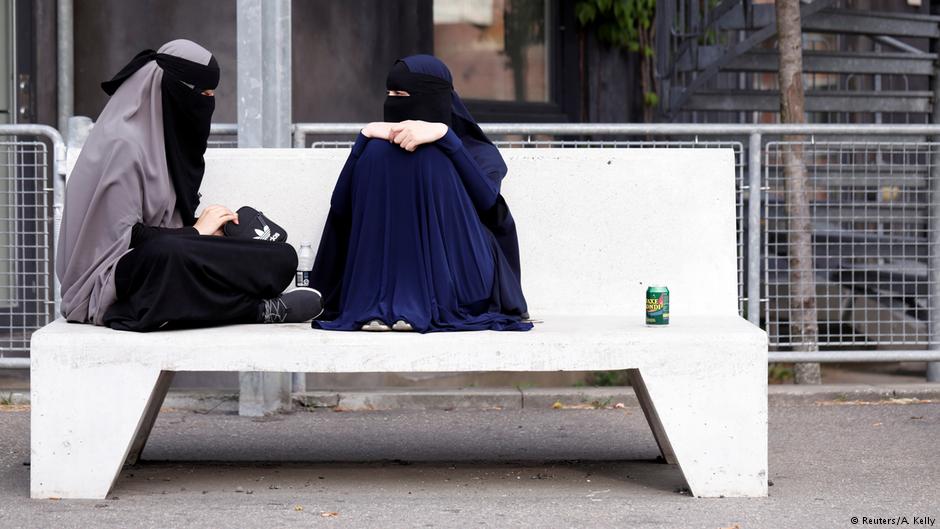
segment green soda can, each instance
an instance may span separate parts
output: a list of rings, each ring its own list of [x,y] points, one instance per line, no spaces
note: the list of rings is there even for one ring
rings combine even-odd
[[[663,286],[649,286],[646,292],[646,324],[655,326],[662,325],[667,325],[669,322],[669,291],[667,287]]]

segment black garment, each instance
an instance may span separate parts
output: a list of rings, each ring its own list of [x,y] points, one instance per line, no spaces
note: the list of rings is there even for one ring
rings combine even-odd
[[[130,244],[130,248],[135,248],[141,245],[148,240],[156,237],[182,235],[199,235],[199,232],[193,226],[178,228],[174,228],[147,226],[141,223],[138,223],[133,226]]]
[[[507,173],[507,167],[495,145],[483,132],[457,93],[451,89],[449,93],[450,101],[450,114],[446,121],[439,121],[449,124],[483,173],[498,187]],[[517,277],[521,282],[521,272],[517,231],[514,219],[504,198],[500,195],[487,202],[475,201],[475,205],[485,226],[491,231]],[[414,55],[399,60],[390,72],[388,84],[400,85],[399,90],[424,90],[429,76],[452,87],[452,74],[443,62],[435,57],[427,55]],[[401,75],[402,64],[413,77],[405,77]],[[413,98],[401,97],[397,98],[418,101]],[[405,119],[423,119],[411,117]]]
[[[410,96],[387,96],[384,106],[384,122],[400,122],[408,120],[421,120],[434,123],[443,123],[451,127],[452,121],[451,103],[453,88],[450,82],[436,76],[411,72],[405,62],[399,60],[394,64],[387,77],[386,86],[388,90],[409,92]]]
[[[297,257],[295,250],[289,244],[247,240],[235,240],[218,237],[180,235],[151,238],[121,258],[114,271],[117,300],[105,313],[105,324],[113,329],[145,332],[161,329],[202,327],[226,324],[258,322],[261,300],[278,297],[295,276]]]
[[[214,96],[201,95],[203,90],[215,90],[219,81],[220,69],[214,56],[204,65],[171,55],[158,53],[152,50],[145,50],[138,55],[110,80],[101,84],[104,91],[111,96],[126,79],[150,61],[154,59],[164,72],[161,85],[164,139],[168,169],[176,195],[176,206],[184,225],[193,225],[195,211],[199,203],[199,191],[204,171],[204,156],[210,131],[211,119],[215,105]]]
[[[204,154],[206,150],[215,103],[214,96],[204,96],[199,89],[190,87],[165,75],[162,84],[164,140],[168,170],[176,193],[176,208],[180,215],[184,225],[192,225],[195,221],[195,211],[199,203],[199,190],[205,170]]]

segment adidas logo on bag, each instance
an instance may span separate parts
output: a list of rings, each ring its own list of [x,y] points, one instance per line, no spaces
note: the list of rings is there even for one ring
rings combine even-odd
[[[252,238],[257,240],[272,241],[277,241],[280,237],[281,233],[275,233],[272,235],[270,228],[266,223],[262,229],[255,229],[256,236]]]

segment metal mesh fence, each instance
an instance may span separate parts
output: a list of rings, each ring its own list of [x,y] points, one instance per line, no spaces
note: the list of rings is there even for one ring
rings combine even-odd
[[[531,136],[513,138],[506,138],[494,141],[499,148],[729,148],[733,150],[735,159],[736,203],[737,277],[738,281],[738,301],[739,313],[744,317],[747,304],[746,289],[746,255],[745,251],[746,235],[745,201],[748,191],[745,175],[745,163],[747,159],[744,144],[738,141],[717,140],[713,141],[685,140],[654,140],[636,141],[614,140],[546,140]],[[311,148],[335,148],[350,149],[353,141],[313,141]]]
[[[797,329],[800,315],[789,267],[797,211],[792,208],[794,192],[787,186],[785,168],[788,158],[803,161],[807,175],[816,306],[820,347],[862,349],[873,346],[923,347],[930,344],[929,325],[933,309],[928,301],[932,290],[937,286],[927,262],[932,262],[938,205],[931,203],[929,183],[935,179],[940,145],[913,141],[876,143],[814,142],[767,142],[764,154],[766,196],[763,215],[765,322],[772,348],[781,349],[803,345],[813,341]]]
[[[940,344],[930,333],[930,323],[938,319],[930,300],[940,292],[940,274],[932,269],[940,243],[938,208],[931,186],[940,181],[940,145],[912,137],[910,141],[813,141],[776,141],[764,143],[760,153],[763,197],[759,213],[747,218],[750,193],[747,166],[749,145],[760,145],[760,136],[752,134],[750,142],[737,141],[741,133],[730,129],[717,134],[707,130],[709,141],[698,141],[698,132],[669,131],[667,140],[558,140],[560,132],[529,134],[492,133],[499,147],[526,148],[731,148],[735,155],[739,310],[746,316],[748,259],[760,262],[761,274],[752,278],[761,291],[761,326],[768,330],[772,350],[798,349],[806,341],[791,323],[797,321],[789,262],[793,226],[784,168],[788,154],[800,154],[809,179],[812,264],[819,329],[817,343],[822,350],[917,349]],[[14,140],[0,137],[0,263],[0,356],[17,356],[28,351],[30,333],[52,319],[51,158],[44,143]],[[326,131],[311,147],[349,149],[348,131]],[[212,147],[236,147],[236,137],[223,127],[215,128],[211,141]],[[748,226],[760,226],[761,246],[748,249]],[[591,139],[590,132],[570,134]],[[873,128],[859,130],[876,134]]]
[[[8,137],[0,137],[0,356],[15,356],[28,352],[30,338],[33,331],[51,321],[53,317],[52,222],[52,165],[47,145],[38,141],[21,141]]]

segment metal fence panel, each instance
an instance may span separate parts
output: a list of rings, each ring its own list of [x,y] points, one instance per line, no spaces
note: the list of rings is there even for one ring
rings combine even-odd
[[[930,202],[930,184],[940,144],[924,142],[782,142],[767,142],[764,157],[766,195],[763,218],[764,255],[765,323],[773,349],[782,349],[804,344],[806,340],[789,328],[795,310],[790,292],[793,285],[788,269],[788,242],[791,232],[786,204],[790,193],[785,187],[784,164],[787,153],[802,154],[809,182],[814,274],[819,327],[819,347],[861,349],[878,346],[915,348],[937,343],[931,339],[929,324],[934,309],[928,297],[936,286],[928,268],[928,260],[934,259],[935,245],[929,244],[933,237],[935,208]]]
[[[32,332],[53,319],[54,307],[52,257],[53,252],[52,169],[51,157],[47,145],[39,141],[22,141],[3,137],[0,143],[0,355],[27,353]]]

